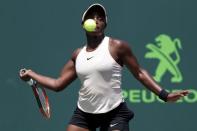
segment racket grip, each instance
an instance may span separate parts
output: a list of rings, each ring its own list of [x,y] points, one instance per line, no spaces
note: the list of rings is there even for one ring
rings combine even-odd
[[[30,79],[27,81],[26,82],[29,86],[33,86],[35,83],[36,82],[32,79]]]

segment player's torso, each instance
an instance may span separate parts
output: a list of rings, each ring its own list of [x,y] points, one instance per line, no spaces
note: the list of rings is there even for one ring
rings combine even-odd
[[[80,90],[79,93],[79,101],[81,105],[86,104],[90,107],[88,108],[90,109],[92,105],[92,111],[97,112],[101,112],[108,109],[113,107],[112,101],[115,100],[118,102],[122,99],[120,85],[121,87],[121,72],[122,68],[113,58],[110,53],[109,48],[109,37],[105,37],[101,44],[97,47],[97,49],[91,52],[87,52],[85,47],[81,50],[76,59],[76,71],[82,85]],[[99,103],[103,103],[104,104],[100,104],[100,111],[98,106],[98,110],[93,109],[95,105],[99,106],[98,102]],[[108,107],[101,107],[105,105],[106,105],[104,101],[108,102],[109,103]],[[116,97],[117,98],[112,98],[112,97]],[[82,107],[83,108],[86,106]]]

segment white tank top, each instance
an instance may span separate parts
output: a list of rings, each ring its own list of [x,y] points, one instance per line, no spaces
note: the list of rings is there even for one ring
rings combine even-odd
[[[122,68],[112,57],[109,51],[109,37],[105,37],[97,48],[97,49],[91,52],[87,52],[86,50],[86,46],[85,45],[79,53],[76,59],[76,71],[82,85],[79,91],[78,106],[78,108],[85,112],[90,113],[98,114],[99,113],[105,113],[115,108],[123,101],[123,97],[121,91],[121,74]]]

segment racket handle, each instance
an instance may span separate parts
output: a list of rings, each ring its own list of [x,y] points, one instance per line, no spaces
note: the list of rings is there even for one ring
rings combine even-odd
[[[35,81],[31,78],[24,81],[30,86],[32,86],[36,84],[36,81]],[[24,68],[20,70],[20,74],[21,72],[22,74],[26,72],[26,69]]]
[[[29,86],[33,86],[35,83],[36,82],[32,79],[30,79],[27,81],[26,82]]]

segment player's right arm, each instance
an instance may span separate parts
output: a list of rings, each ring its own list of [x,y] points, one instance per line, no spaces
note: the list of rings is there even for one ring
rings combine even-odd
[[[29,70],[22,74],[21,72],[20,75],[21,79],[26,80],[24,79],[31,78],[36,81],[42,86],[51,90],[56,91],[60,91],[64,89],[66,87],[77,78],[76,70],[75,69],[75,61],[78,54],[80,50],[81,49],[77,49],[72,55],[72,56],[69,61],[65,64],[58,78],[53,78],[42,75],[35,72],[29,69]]]

